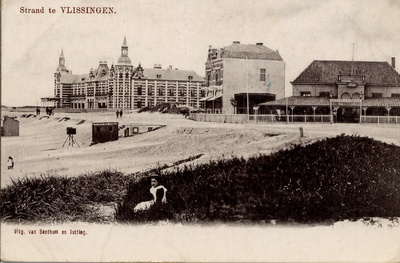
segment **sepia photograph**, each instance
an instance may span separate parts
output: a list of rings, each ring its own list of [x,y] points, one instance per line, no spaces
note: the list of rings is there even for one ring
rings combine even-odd
[[[3,0],[1,6],[1,261],[40,262],[391,262],[400,262],[400,0],[307,0],[303,1],[287,0],[164,0]]]

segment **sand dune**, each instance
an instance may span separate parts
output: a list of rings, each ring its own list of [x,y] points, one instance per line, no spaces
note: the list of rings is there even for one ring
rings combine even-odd
[[[308,124],[298,123],[292,124],[266,123],[234,124],[197,122],[187,119],[183,116],[166,114],[126,112],[121,120],[116,118],[114,113],[58,113],[48,118],[32,117],[26,118],[20,117],[23,113],[3,111],[1,115],[16,116],[20,123],[20,137],[2,137],[1,163],[2,169],[1,183],[2,187],[10,183],[10,179],[25,176],[34,176],[45,174],[75,176],[80,174],[94,172],[106,169],[113,169],[127,174],[152,168],[166,164],[170,165],[177,161],[196,155],[203,154],[201,158],[190,163],[203,163],[213,159],[223,158],[232,156],[245,157],[261,154],[268,154],[296,143],[306,143],[343,133],[372,137],[385,142],[400,145],[400,125],[381,126],[375,125],[345,124]],[[92,122],[118,121],[120,126],[128,124],[149,125],[165,125],[165,127],[157,130],[125,138],[121,130],[119,140],[90,146],[92,141]],[[76,127],[77,133],[74,138],[79,145],[68,146],[66,127]],[[15,159],[15,170],[7,170],[6,162],[9,155]],[[299,127],[304,128],[304,137],[299,141]]]

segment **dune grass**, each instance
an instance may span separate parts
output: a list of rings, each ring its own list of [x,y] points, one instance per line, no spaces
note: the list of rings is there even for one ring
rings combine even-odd
[[[1,213],[3,221],[16,222],[40,222],[47,223],[73,221],[90,222],[102,222],[103,220],[99,213],[99,208],[95,204],[107,204],[113,202],[122,202],[123,198],[126,193],[127,184],[133,179],[126,176],[118,172],[108,170],[99,173],[83,175],[76,177],[61,177],[51,176],[25,177],[12,182],[12,185],[8,186],[1,190]]]
[[[145,172],[132,175],[125,175],[115,171],[107,171],[70,178],[66,177],[44,176],[18,179],[8,186],[1,190],[1,214],[3,222],[68,222],[73,221],[102,223],[107,221],[100,213],[98,205],[116,204],[116,218],[120,222],[144,222],[167,219],[176,222],[261,222],[274,219],[283,222],[316,223],[337,221],[347,219],[354,220],[375,217],[391,218],[400,216],[400,147],[384,143],[365,137],[342,135],[322,140],[309,145],[301,145],[269,155],[262,155],[248,159],[238,158],[214,160],[202,165],[189,165],[180,169],[164,170],[164,166]],[[155,172],[161,176],[167,189],[168,204],[139,213],[133,213],[132,208],[140,202],[152,199],[149,192],[150,184],[147,175]]]
[[[157,215],[153,210],[148,213],[178,221],[262,222],[274,219],[283,222],[316,223],[337,221],[347,219],[354,220],[371,217],[383,217],[388,218],[400,216],[400,147],[386,144],[366,137],[340,135],[335,138],[325,139],[309,145],[298,145],[288,150],[284,150],[268,156],[264,155],[248,159],[238,158],[216,160],[204,165],[186,167],[177,171],[170,171],[161,173],[165,185],[168,189],[168,206]],[[149,181],[145,178],[140,181],[130,183],[124,204],[118,207],[117,219],[121,221],[151,221],[153,217],[134,214],[129,210],[144,199],[148,193]]]

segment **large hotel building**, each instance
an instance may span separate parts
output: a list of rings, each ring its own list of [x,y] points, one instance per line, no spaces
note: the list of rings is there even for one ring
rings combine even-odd
[[[121,55],[116,65],[108,66],[106,61],[100,61],[97,69],[91,69],[89,73],[80,75],[72,74],[65,65],[65,58],[62,50],[59,59],[59,64],[54,75],[54,97],[50,98],[42,98],[42,106],[53,105],[58,108],[90,109],[107,108],[137,109],[147,106],[153,106],[162,103],[171,103],[179,105],[184,105],[196,107],[200,107],[200,101],[204,94],[202,87],[204,83],[204,78],[200,76],[194,71],[173,69],[171,65],[168,69],[162,69],[160,64],[155,64],[153,69],[142,68],[140,64],[136,67],[132,65],[131,60],[128,55],[128,47],[125,37],[121,49]]]

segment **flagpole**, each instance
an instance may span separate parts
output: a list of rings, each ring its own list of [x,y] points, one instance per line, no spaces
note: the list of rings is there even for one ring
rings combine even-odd
[[[353,46],[352,59],[352,64],[351,71],[351,75],[353,75],[354,68],[353,70],[354,64],[354,44],[353,42]]]
[[[246,75],[247,77],[246,82],[247,98],[247,121],[249,124],[249,93],[248,78],[248,66],[247,55],[246,58]]]

